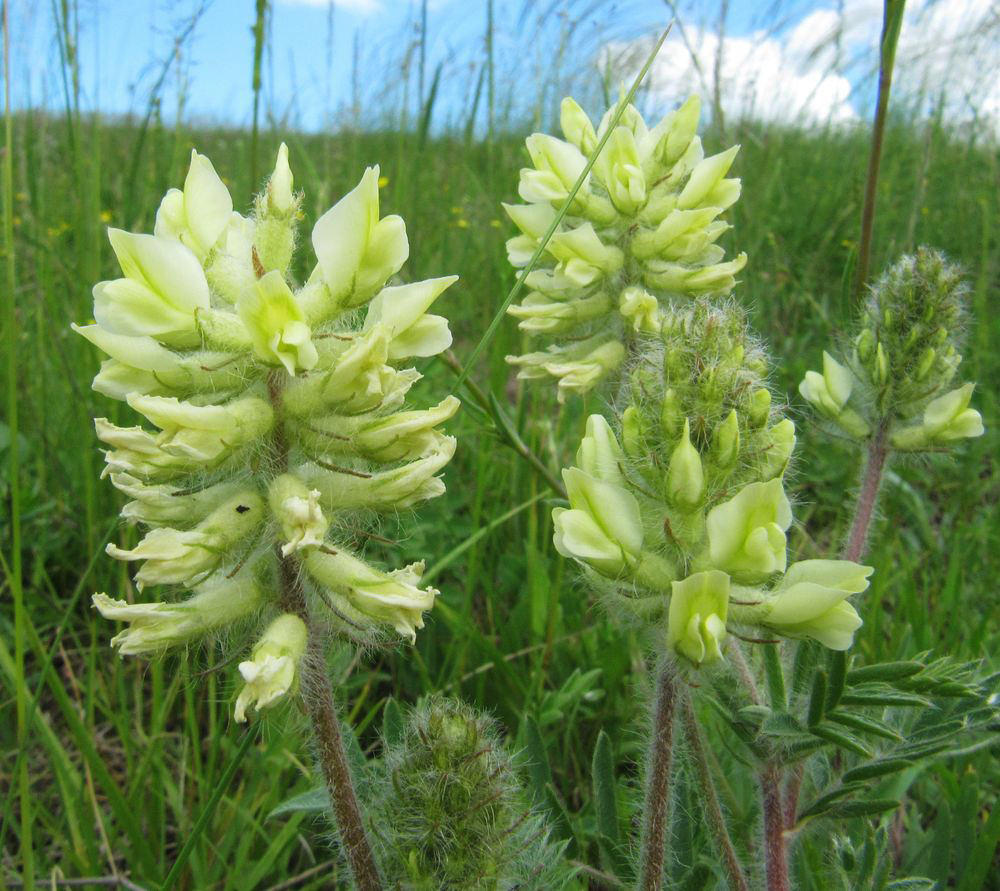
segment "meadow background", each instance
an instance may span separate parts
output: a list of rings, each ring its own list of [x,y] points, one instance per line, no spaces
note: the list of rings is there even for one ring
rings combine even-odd
[[[91,285],[116,271],[104,228],[149,231],[162,193],[181,182],[192,146],[210,157],[243,210],[269,170],[279,141],[288,142],[297,187],[305,190],[303,241],[317,215],[357,182],[366,165],[381,164],[383,212],[403,215],[412,245],[406,278],[459,274],[438,310],[451,318],[456,361],[466,361],[513,282],[503,243],[514,232],[499,203],[516,199],[517,171],[526,161],[522,138],[533,129],[554,130],[560,96],[572,92],[598,114],[632,71],[651,31],[678,13],[680,25],[638,102],[649,115],[670,109],[673,92],[700,87],[708,112],[703,137],[710,152],[739,141],[743,197],[731,212],[727,246],[750,255],[737,292],[775,354],[775,380],[801,430],[790,493],[799,504],[792,546],[802,558],[825,555],[842,541],[860,456],[809,424],[796,384],[856,312],[851,286],[869,144],[877,50],[849,36],[879,23],[855,3],[831,7],[841,24],[829,32],[827,74],[807,82],[780,114],[743,97],[719,47],[743,51],[718,39],[731,11],[724,0],[700,21],[695,10],[655,4],[584,2],[482,5],[483,28],[476,38],[435,56],[428,36],[467,26],[468,13],[442,4],[376,4],[384,22],[344,38],[341,19],[328,18],[328,63],[346,40],[352,55],[320,115],[277,95],[273,41],[288,8],[245,0],[233,29],[252,27],[239,108],[189,111],[199,70],[188,59],[211,5],[168,16],[159,55],[135,75],[130,113],[100,109],[81,48],[95,32],[100,6],[56,0],[42,24],[45,67],[18,54],[17,31],[4,56],[8,106],[3,204],[5,417],[0,429],[0,584],[0,889],[32,871],[40,888],[54,878],[129,877],[121,887],[158,888],[235,753],[243,732],[231,720],[237,673],[214,646],[147,662],[114,656],[107,642],[115,629],[89,607],[92,591],[134,597],[126,567],[103,556],[106,542],[131,542],[136,534],[117,520],[120,495],[103,481],[92,416],[127,422],[127,409],[90,391],[99,356],[67,326],[91,318]],[[330,663],[343,708],[362,749],[375,756],[386,702],[411,703],[430,691],[446,691],[492,711],[523,756],[524,778],[577,860],[598,866],[589,768],[599,731],[610,735],[626,815],[636,774],[647,683],[642,641],[601,613],[551,546],[552,490],[499,436],[473,391],[462,389],[463,409],[449,427],[460,446],[445,474],[448,494],[381,530],[387,542],[371,542],[394,566],[422,558],[441,596],[415,646],[358,659],[344,648]],[[965,267],[971,291],[964,378],[979,382],[975,399],[988,431],[949,460],[898,461],[891,469],[869,559],[878,570],[860,608],[865,621],[854,648],[856,662],[903,659],[928,650],[997,667],[1000,560],[997,385],[1000,380],[1000,159],[995,96],[962,75],[973,49],[996,71],[998,18],[987,14],[953,46],[954,91],[945,66],[924,82],[902,60],[890,110],[875,223],[873,270],[922,243],[941,249]],[[198,841],[178,888],[264,890],[327,887],[335,854],[325,822],[312,810],[272,811],[315,784],[301,716],[287,707],[271,713]],[[1000,888],[995,854],[1000,767],[989,751],[977,751],[908,779],[904,806],[891,817],[899,868],[963,889]],[[549,387],[519,387],[503,359],[523,346],[513,321],[505,321],[471,373],[474,386],[502,403],[523,439],[553,474],[570,462],[586,415],[603,405],[599,394],[560,408]],[[725,804],[750,834],[757,808],[753,787],[741,783],[737,750],[718,750]],[[831,839],[806,833],[798,850],[803,887],[822,888]],[[748,42],[764,53],[787,29],[793,10],[775,2]],[[424,404],[451,390],[456,376],[444,361],[431,360],[415,397]],[[707,854],[698,840],[681,839],[676,871]],[[14,594],[23,593],[23,634],[14,635]],[[860,838],[864,820],[842,828]],[[715,55],[699,55],[715,33]]]

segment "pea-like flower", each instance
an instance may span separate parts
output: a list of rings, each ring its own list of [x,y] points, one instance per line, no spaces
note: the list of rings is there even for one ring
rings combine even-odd
[[[842,560],[808,560],[792,564],[777,587],[765,601],[762,624],[785,636],[813,639],[834,650],[847,650],[853,642],[854,632],[863,624],[859,616],[847,599],[850,595],[860,593],[867,589],[873,568]]]
[[[915,450],[941,444],[947,444],[963,438],[974,438],[983,435],[984,429],[981,414],[975,409],[969,407],[974,387],[973,383],[967,383],[962,386],[934,399],[925,407],[921,424],[902,427],[893,433],[891,440],[893,447],[905,450]]]
[[[780,479],[748,484],[733,498],[713,508],[707,515],[708,555],[711,566],[724,571],[746,582],[758,582],[775,572],[784,571],[786,564],[786,531],[792,522],[792,512]]]
[[[259,711],[266,709],[294,690],[298,680],[298,666],[306,650],[307,638],[307,627],[299,616],[291,614],[283,614],[269,624],[258,643],[254,646],[250,660],[240,662],[238,669],[245,683],[237,698],[234,709],[234,717],[237,722],[246,722],[246,708],[253,706]]]
[[[720,646],[727,636],[726,626],[730,589],[730,577],[717,569],[693,574],[682,580],[673,582],[668,618],[667,635],[667,650],[681,655],[697,666],[719,660],[722,656]]]
[[[552,514],[555,530],[555,547],[562,556],[572,557],[608,577],[615,578],[639,562],[644,537],[642,520],[637,499],[626,487],[618,462],[624,457],[620,446],[606,421],[601,416],[593,415],[588,419],[587,431],[577,456],[579,466],[562,470],[571,509],[556,508]]]
[[[799,387],[800,394],[823,416],[834,422],[850,435],[857,438],[863,438],[871,432],[870,426],[859,413],[847,406],[854,387],[854,376],[850,369],[840,364],[828,352],[823,352],[823,374],[808,370]]]

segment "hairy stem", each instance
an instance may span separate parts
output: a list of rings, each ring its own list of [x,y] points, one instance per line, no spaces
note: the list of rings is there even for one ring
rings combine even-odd
[[[300,576],[300,568],[294,557],[282,557],[278,549],[279,573],[279,601],[282,609],[299,616],[308,628],[307,654],[303,662],[302,690],[316,745],[316,754],[332,804],[337,828],[356,884],[360,891],[380,891],[382,883],[361,814],[343,741],[332,688],[326,666],[326,634],[311,618]],[[272,434],[277,467],[288,469],[288,442],[280,419]],[[276,371],[268,381],[268,390],[276,416],[280,418],[282,377]]]
[[[878,429],[870,444],[860,489],[844,555],[844,559],[857,562],[863,556],[869,533],[889,451],[887,426],[883,423]]]
[[[697,719],[690,696],[685,696],[682,705],[682,715],[686,735],[693,758],[703,798],[703,805],[708,823],[727,874],[730,887],[734,891],[749,891],[749,885],[729,834],[727,824],[722,811]]]
[[[760,776],[764,824],[766,891],[790,891],[787,854],[784,835],[785,825],[785,813],[781,792],[781,771],[779,766],[771,762],[764,766]]]
[[[670,793],[669,783],[672,751],[672,740],[676,693],[676,689],[672,666],[664,659],[659,669],[656,700],[654,705],[653,728],[650,746],[644,814],[640,880],[638,886],[641,891],[661,891],[663,879],[665,843]]]

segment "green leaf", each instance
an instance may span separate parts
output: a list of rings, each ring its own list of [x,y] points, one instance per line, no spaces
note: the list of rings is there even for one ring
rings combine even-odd
[[[842,783],[842,785],[822,795],[798,813],[797,818],[799,820],[817,816],[830,810],[841,799],[865,788],[865,783],[861,782]]]
[[[386,701],[383,707],[382,734],[387,745],[392,745],[399,742],[402,738],[404,725],[404,716],[401,708],[396,700],[390,696]]]
[[[765,675],[769,694],[770,703],[774,709],[781,709],[787,707],[787,696],[784,672],[781,661],[781,644],[767,646],[763,647]]]
[[[872,751],[858,738],[844,731],[831,727],[827,724],[821,724],[811,728],[811,732],[818,737],[839,747],[850,751],[867,758],[872,757]]]
[[[849,686],[855,686],[863,683],[874,682],[891,682],[910,677],[924,670],[924,664],[912,661],[898,661],[878,664],[855,669],[847,673],[846,681]]]
[[[924,697],[894,690],[890,687],[877,690],[853,691],[845,692],[841,699],[842,704],[851,705],[877,707],[903,707],[930,708],[933,704],[930,700]]]
[[[825,671],[819,670],[814,674],[812,689],[808,709],[808,725],[813,728],[823,720],[825,707],[827,686],[827,676]]]
[[[906,877],[889,882],[885,887],[885,891],[933,891],[937,886],[937,882],[932,879],[924,877]]]
[[[884,758],[851,769],[844,773],[843,782],[852,782],[876,778],[897,772],[913,765],[913,760],[905,758]]]
[[[857,800],[840,802],[830,812],[840,818],[853,818],[876,815],[899,808],[900,802],[896,799],[869,799],[867,800]]]
[[[840,651],[834,651],[831,656],[825,709],[827,713],[832,712],[837,707],[843,694],[847,675],[848,659],[846,652]]]
[[[972,854],[966,865],[958,885],[956,891],[977,891],[985,886],[985,882],[989,873],[997,846],[1000,841],[1000,807],[994,807],[985,825],[978,832]]]
[[[330,811],[330,802],[328,793],[325,786],[319,786],[297,795],[279,804],[268,813],[266,819],[272,819],[292,813],[305,812],[316,813]]]
[[[610,738],[602,729],[598,735],[594,750],[592,762],[592,776],[595,811],[598,831],[609,840],[617,844],[619,837],[619,833],[613,751]]]
[[[890,726],[881,720],[861,714],[838,711],[829,715],[828,719],[863,733],[867,733],[896,742],[901,741],[902,737]]]

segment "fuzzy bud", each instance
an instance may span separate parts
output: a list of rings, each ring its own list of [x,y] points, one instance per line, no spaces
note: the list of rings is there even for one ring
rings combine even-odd
[[[700,455],[691,443],[689,421],[685,419],[680,441],[671,455],[667,476],[667,492],[668,498],[682,508],[694,508],[699,502],[705,490],[704,475]]]

